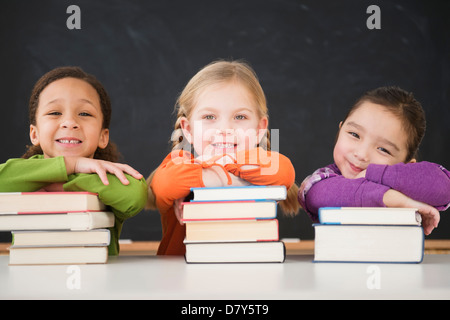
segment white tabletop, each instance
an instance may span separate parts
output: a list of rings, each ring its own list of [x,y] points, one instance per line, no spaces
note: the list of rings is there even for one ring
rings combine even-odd
[[[249,299],[253,300],[268,299],[450,299],[450,255],[426,255],[422,264],[356,264],[348,263],[312,263],[313,256],[288,256],[284,264],[186,264],[183,257],[129,256],[112,257],[106,265],[56,266],[8,266],[9,256],[0,256],[0,299],[189,299]]]

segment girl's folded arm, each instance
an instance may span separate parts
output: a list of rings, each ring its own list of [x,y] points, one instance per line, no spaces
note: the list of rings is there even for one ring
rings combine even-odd
[[[378,165],[372,164],[367,168],[366,179],[389,187],[400,192],[413,199],[433,206],[444,210],[450,202],[450,172],[438,164],[423,161],[416,163],[400,163],[393,165]]]
[[[258,148],[246,152],[245,156],[245,160],[241,160],[238,153],[236,164],[228,164],[224,166],[228,171],[252,184],[259,185],[284,185],[288,189],[295,183],[295,170],[289,158],[277,152],[266,151],[260,148]]]
[[[106,205],[111,207],[118,218],[124,220],[134,216],[140,212],[144,207],[147,200],[147,185],[144,179],[138,180],[126,174],[125,175],[130,184],[124,186],[121,181],[114,175],[108,174],[109,185],[104,185],[100,178],[97,174],[79,174],[74,174],[69,176],[69,181],[64,186],[64,191],[87,191],[99,194],[99,199]]]
[[[385,192],[390,188],[364,179],[348,179],[341,176],[335,176],[320,181],[314,184],[305,195],[305,209],[310,215],[314,222],[318,222],[318,210],[322,207],[384,207],[383,197]]]
[[[156,205],[160,211],[165,211],[172,207],[175,200],[183,198],[190,194],[190,187],[204,187],[202,179],[202,166],[194,163],[187,163],[169,160],[166,158],[156,171],[151,182],[150,186],[156,198]]]
[[[0,165],[0,192],[34,192],[52,183],[65,182],[68,180],[64,159],[63,157],[58,157],[45,159],[41,156],[36,156],[28,159],[16,158],[18,159],[11,159]]]

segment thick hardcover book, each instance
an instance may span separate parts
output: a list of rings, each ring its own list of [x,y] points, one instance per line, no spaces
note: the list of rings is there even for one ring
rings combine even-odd
[[[422,262],[424,251],[424,235],[422,227],[418,226],[373,225],[330,225],[319,224],[314,225],[315,231],[315,262],[353,262],[418,263]]]
[[[285,259],[285,247],[283,242],[250,242],[228,243],[186,243],[186,251],[185,258],[187,263],[282,263]]]

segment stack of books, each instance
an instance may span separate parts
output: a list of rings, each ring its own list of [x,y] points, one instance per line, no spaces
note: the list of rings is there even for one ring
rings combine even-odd
[[[315,224],[315,262],[363,262],[386,263],[419,263],[423,260],[424,248],[424,234],[421,225],[421,217],[415,208],[319,208],[319,224]]]
[[[13,240],[10,249],[10,265],[70,264],[106,263],[108,258],[108,246],[110,242],[110,234],[108,228],[114,226],[114,214],[106,210],[105,206],[98,198],[96,194],[85,192],[31,192],[29,193],[0,193],[0,231],[12,231]]]
[[[193,201],[183,203],[183,221],[186,226],[186,236],[185,240],[186,250],[185,258],[187,263],[240,263],[285,262],[285,250],[284,243],[279,240],[279,232],[277,216],[277,201],[286,199],[286,188],[282,186],[247,186],[245,187],[201,188],[192,188]]]

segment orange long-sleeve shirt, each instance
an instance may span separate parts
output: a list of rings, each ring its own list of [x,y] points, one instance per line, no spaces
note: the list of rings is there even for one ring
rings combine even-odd
[[[162,232],[162,238],[157,254],[162,255],[185,255],[185,246],[183,242],[185,235],[185,226],[180,224],[175,216],[173,204],[175,200],[188,196],[192,187],[204,187],[201,169],[213,166],[211,162],[201,163],[193,158],[191,153],[180,151],[172,151],[163,161],[156,171],[150,186],[156,198],[156,205],[161,214]],[[290,159],[276,152],[266,151],[260,148],[249,150],[237,154],[237,160],[222,167],[229,174],[233,174],[255,185],[285,185],[288,190],[295,182],[295,171]],[[252,165],[258,168],[243,170],[245,165]]]

